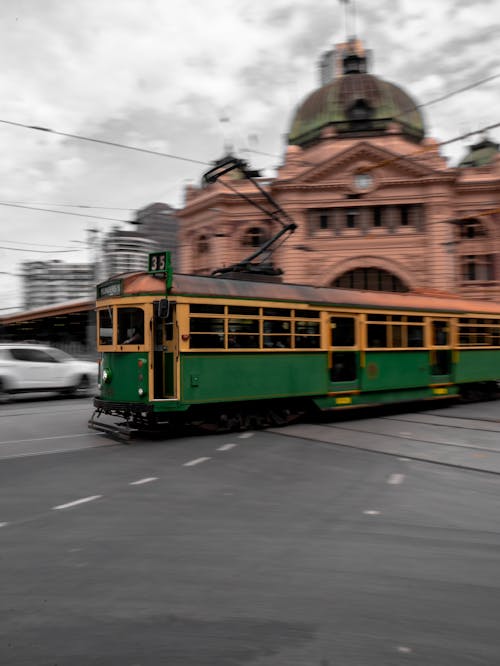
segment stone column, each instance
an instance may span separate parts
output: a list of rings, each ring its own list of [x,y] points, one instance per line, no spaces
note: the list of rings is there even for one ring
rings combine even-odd
[[[459,258],[457,254],[457,246],[454,234],[454,226],[450,222],[453,216],[453,212],[447,202],[427,204],[424,209],[425,223],[425,247],[422,248],[426,265],[426,271],[429,281],[429,287],[436,289],[455,293],[459,291],[460,273]]]

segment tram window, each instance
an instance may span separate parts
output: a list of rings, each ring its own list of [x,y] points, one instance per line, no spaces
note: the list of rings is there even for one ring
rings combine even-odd
[[[98,325],[99,326],[98,333],[99,345],[112,345],[113,341],[113,331],[112,312],[111,308],[107,309],[99,310]]]
[[[190,349],[219,349],[224,348],[224,336],[222,335],[206,333],[195,333],[190,335]]]
[[[224,305],[216,305],[200,303],[195,303],[190,305],[190,312],[193,313],[219,314],[224,314]]]
[[[392,347],[397,348],[401,348],[406,346],[403,340],[403,326],[399,325],[394,325],[390,328],[392,328]]]
[[[321,344],[320,337],[319,335],[295,335],[295,348],[320,348]]]
[[[239,315],[259,315],[259,307],[237,306],[228,306],[228,314]]]
[[[295,316],[298,317],[302,317],[306,319],[315,319],[319,318],[320,314],[320,312],[316,310],[295,310]]]
[[[408,342],[408,347],[424,347],[424,330],[422,326],[409,325],[407,330]]]
[[[207,317],[203,318],[199,317],[192,317],[190,320],[190,333],[215,333],[223,335],[224,331],[224,319],[220,318],[211,318]]]
[[[407,317],[407,321],[410,322],[419,322],[423,323],[423,317],[421,316],[416,316],[410,315]]]
[[[259,339],[257,335],[239,334],[229,334],[228,339],[228,348],[233,349],[254,349],[259,347]]]
[[[351,317],[331,317],[330,321],[331,329],[331,347],[351,347],[355,345],[355,319]]]
[[[131,307],[127,308],[118,308],[118,344],[126,345],[131,344],[137,345],[144,343],[144,311],[140,308]]]
[[[319,335],[319,322],[301,321],[299,320],[295,322],[295,331],[296,335]]]
[[[259,334],[259,319],[228,319],[228,330],[230,334],[235,333]]]
[[[265,320],[263,323],[263,329],[264,333],[278,334],[281,333],[290,333],[290,322],[281,320]]]
[[[443,321],[433,321],[433,346],[446,346],[448,343],[448,327],[447,322]]]
[[[288,309],[274,308],[263,308],[263,315],[265,316],[276,317],[290,317],[291,313],[292,312]]]
[[[369,324],[367,327],[367,342],[369,348],[383,348],[387,347],[387,330],[386,325],[382,324]]]
[[[368,314],[367,317],[367,321],[378,321],[376,322],[386,321],[389,319],[389,315],[377,314]]]
[[[287,335],[280,335],[273,334],[269,335],[264,335],[264,347],[269,348],[287,349],[291,348],[291,336]]]

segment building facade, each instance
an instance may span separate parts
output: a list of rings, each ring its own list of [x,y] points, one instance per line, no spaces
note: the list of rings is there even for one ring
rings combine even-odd
[[[275,177],[261,183],[299,227],[274,254],[273,263],[283,271],[283,281],[324,286],[391,291],[452,291],[472,298],[500,299],[500,155],[497,145],[486,138],[475,144],[457,167],[449,167],[440,152],[437,140],[426,136],[423,117],[416,102],[399,87],[369,73],[368,55],[359,41],[353,40],[326,54],[321,63],[322,84],[297,107],[290,127],[284,160]],[[266,207],[265,199],[255,191],[250,183],[233,172],[215,183],[186,189],[185,208],[179,212],[179,267],[182,272],[204,274],[242,260],[280,229],[267,215],[238,196],[236,190]]]
[[[23,299],[23,309],[28,310],[71,300],[88,297],[95,293],[95,270],[93,264],[87,263],[73,263],[56,260],[40,261],[25,262],[21,264]]]
[[[159,248],[155,241],[145,235],[142,229],[132,231],[115,228],[101,237],[96,266],[96,283],[101,282],[116,274],[130,272],[147,270],[148,254]]]
[[[136,212],[136,218],[135,222],[141,235],[156,243],[156,248],[163,250],[169,250],[171,254],[173,265],[177,266],[177,239],[178,227],[177,223],[176,210],[167,204],[156,202],[148,205]]]

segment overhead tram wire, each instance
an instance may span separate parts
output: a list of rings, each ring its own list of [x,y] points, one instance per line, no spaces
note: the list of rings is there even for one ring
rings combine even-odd
[[[84,136],[55,130],[41,126],[33,125],[2,119],[0,119],[0,123],[12,126],[48,133],[73,139],[95,143],[112,147],[124,149],[182,161],[198,164],[205,166],[210,164],[207,162],[185,157],[163,152],[120,143],[107,140]]]
[[[131,222],[130,221],[117,218],[99,216],[88,214],[44,208],[29,206],[18,204],[3,202],[0,201],[0,206],[10,207],[36,211],[39,212],[46,212],[74,216],[96,219],[120,222],[125,223]]]
[[[1,124],[48,133],[73,139],[95,143],[112,147],[164,157],[206,166],[212,164],[208,162],[186,157],[139,147],[87,136],[64,132],[41,126],[28,124],[4,119],[0,119]],[[442,101],[456,94],[463,92],[500,77],[500,73],[497,73],[439,97],[415,106],[419,108],[426,106]],[[247,152],[251,152],[260,153],[258,151],[247,149]],[[267,153],[261,153],[270,156],[273,156]],[[408,111],[403,111],[402,114],[406,113]]]
[[[57,245],[45,243],[29,242],[20,241],[16,240],[17,241],[13,241],[6,239],[0,239],[0,243],[7,243],[17,245],[26,245],[40,247],[45,247],[67,249],[67,250],[72,249],[66,245]]]
[[[448,99],[455,95],[472,89],[490,81],[500,78],[500,72],[467,85],[463,87],[447,93],[441,96],[423,103],[414,105],[405,109],[393,118],[398,119],[414,109],[419,109]]]
[[[65,207],[85,209],[117,210],[120,211],[135,211],[135,208],[127,208],[108,206],[103,206],[82,204],[60,203],[55,202],[19,201],[9,201],[5,204],[33,206],[48,206]]]
[[[500,78],[500,73],[496,73],[455,90],[447,93],[441,96],[423,103],[414,105],[405,109],[392,119],[398,119],[415,109],[419,109],[448,99],[455,95],[472,89],[490,81]],[[276,158],[277,159],[281,158],[277,155],[276,155],[252,149],[244,149],[244,151]],[[490,127],[485,128],[469,133],[469,136],[496,127],[495,125]],[[301,160],[300,162],[305,166],[316,166],[320,164]],[[461,137],[447,142],[442,142],[437,145],[444,145],[465,137]]]
[[[364,167],[359,173],[368,173],[378,168],[382,167],[400,160],[408,160],[413,162],[417,162],[417,156],[435,149],[435,148],[450,144],[475,135],[500,127],[500,122],[498,122],[475,130],[467,132],[451,139],[427,145],[420,149],[411,153],[398,155],[376,163],[371,166]]]
[[[25,252],[33,253],[46,254],[55,254],[77,252],[81,252],[81,248],[70,249],[64,250],[38,250],[25,248],[15,247],[0,246],[0,249],[5,250]]]

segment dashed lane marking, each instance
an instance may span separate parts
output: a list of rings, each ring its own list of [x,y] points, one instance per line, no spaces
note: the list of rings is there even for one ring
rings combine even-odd
[[[11,440],[1,441],[0,445],[4,445],[25,443],[43,441],[49,440],[77,438],[78,437],[86,437],[98,435],[102,436],[106,433],[95,432],[93,433],[87,433],[71,434],[45,437],[25,439],[15,440]]]
[[[211,459],[210,457],[202,457],[190,461],[183,464],[183,466],[194,466],[202,463],[207,461]]]
[[[158,477],[149,477],[141,479],[130,483],[129,485],[135,486],[136,485],[140,485],[150,483],[155,481],[158,480]]]
[[[365,510],[362,512],[366,515],[380,515],[381,512],[377,510]]]
[[[76,500],[71,502],[55,506],[51,508],[54,510],[58,510],[70,508],[81,504],[90,502],[98,499],[102,497],[102,495],[94,495]]]
[[[4,527],[8,525],[8,522],[0,522],[0,528]]]
[[[405,477],[405,475],[400,473],[395,473],[390,475],[387,481],[388,485],[399,485],[404,481]]]
[[[232,443],[227,443],[229,444],[225,444],[217,448],[217,451],[227,451],[237,446],[236,444]]]
[[[243,432],[242,434],[238,435],[239,438],[244,439],[252,437],[255,433],[253,432]]]

